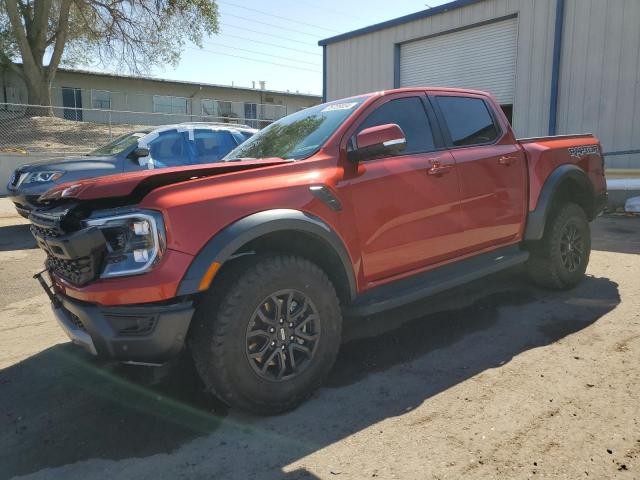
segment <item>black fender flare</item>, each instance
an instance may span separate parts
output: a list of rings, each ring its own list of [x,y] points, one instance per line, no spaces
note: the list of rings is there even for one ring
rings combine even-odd
[[[356,296],[356,282],[351,260],[342,241],[333,229],[320,218],[301,211],[290,209],[274,209],[251,214],[222,229],[211,238],[194,258],[191,263],[178,288],[177,296],[193,294],[199,292],[199,283],[213,262],[218,262],[221,266],[240,248],[250,241],[266,234],[278,231],[298,231],[311,234],[326,242],[333,249],[340,259],[347,281],[351,300]]]
[[[554,201],[557,193],[560,187],[565,180],[570,179],[576,182],[589,193],[589,198],[595,200],[594,195],[594,189],[592,183],[587,175],[582,169],[575,165],[571,164],[566,164],[558,167],[550,174],[544,184],[539,196],[536,208],[528,214],[524,238],[525,241],[531,241],[540,240],[544,234],[544,229]],[[587,216],[591,218],[591,212],[587,212]]]

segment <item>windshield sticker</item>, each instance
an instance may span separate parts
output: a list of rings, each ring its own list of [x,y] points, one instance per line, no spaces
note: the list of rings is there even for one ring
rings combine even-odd
[[[327,112],[341,110],[349,110],[356,106],[358,104],[356,102],[352,103],[342,103],[329,105],[320,111],[323,112]]]

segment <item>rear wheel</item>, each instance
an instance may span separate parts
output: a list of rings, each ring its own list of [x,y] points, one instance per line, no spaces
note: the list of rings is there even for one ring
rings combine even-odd
[[[273,256],[264,258],[221,279],[218,286],[205,294],[196,311],[191,334],[191,347],[196,366],[207,387],[227,404],[255,413],[274,414],[293,408],[312,393],[321,383],[333,365],[340,345],[341,329],[341,313],[334,287],[321,269],[305,259],[293,256]]]
[[[589,261],[591,246],[590,227],[584,210],[575,203],[565,203],[551,214],[546,225],[543,238],[530,247],[530,257],[527,264],[529,275],[535,283],[548,288],[561,289],[567,289],[575,287],[583,278]]]

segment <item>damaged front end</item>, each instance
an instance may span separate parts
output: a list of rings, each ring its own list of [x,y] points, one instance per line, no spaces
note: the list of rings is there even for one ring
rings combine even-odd
[[[162,215],[158,212],[124,207],[106,210],[98,210],[92,214],[75,203],[67,206],[37,209],[30,214],[31,230],[39,246],[47,253],[46,268],[74,286],[81,287],[99,278],[109,278],[142,274],[151,269],[161,259],[166,247],[166,239]]]
[[[83,202],[70,202],[64,204],[40,208],[30,214],[31,230],[39,246],[46,252],[45,271],[35,275],[50,299],[56,319],[71,340],[93,354],[120,361],[150,364],[161,364],[173,356],[182,348],[193,313],[193,302],[186,298],[154,303],[106,306],[73,298],[66,294],[94,288],[99,281],[116,277],[133,277],[150,271],[160,262],[167,249],[163,220],[160,212],[129,207],[92,210]],[[106,286],[114,290],[115,295],[121,295],[124,287],[111,283]],[[46,271],[51,280],[50,286],[44,275]]]

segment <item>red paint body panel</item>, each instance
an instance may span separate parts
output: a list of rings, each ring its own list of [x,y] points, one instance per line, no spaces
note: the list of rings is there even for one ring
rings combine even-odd
[[[154,169],[108,176],[61,184],[48,191],[39,198],[45,200],[60,198],[65,190],[73,190],[70,195],[65,194],[64,198],[75,198],[85,200],[97,200],[112,197],[124,197],[131,194],[135,188],[148,179],[161,183],[175,182],[177,178],[184,179],[187,174],[195,177],[207,175],[214,175],[236,171],[240,171],[277,164],[290,163],[282,159],[261,159],[252,161],[246,161],[235,163],[222,163],[202,165],[194,165],[164,168],[158,170]]]
[[[533,211],[537,205],[540,193],[546,180],[553,170],[564,164],[574,164],[580,167],[589,177],[593,185],[596,194],[606,193],[606,181],[604,173],[604,166],[601,155],[592,154],[577,158],[570,155],[569,148],[577,146],[598,146],[598,151],[602,151],[598,139],[591,135],[576,135],[574,136],[550,137],[543,139],[522,140],[519,142],[527,153],[529,161],[529,181],[530,185],[529,206],[529,211]]]
[[[310,158],[294,162],[275,159],[141,172],[81,182],[71,197],[85,201],[130,195],[142,181],[154,182],[154,188],[139,202],[138,207],[162,211],[165,221],[168,251],[158,266],[147,274],[111,280],[101,280],[82,288],[75,288],[56,278],[56,282],[70,297],[104,305],[156,302],[173,298],[191,260],[220,230],[253,213],[274,209],[294,209],[317,216],[333,229],[343,243],[351,260],[358,292],[502,246],[522,241],[528,211],[535,209],[544,182],[558,166],[574,162],[587,173],[597,194],[606,190],[601,156],[571,157],[568,149],[575,146],[598,145],[598,140],[592,136],[564,138],[554,137],[518,142],[495,100],[482,92],[454,89],[397,89],[371,94]],[[490,103],[503,132],[495,144],[438,150],[434,152],[382,158],[355,164],[347,160],[347,143],[368,113],[388,100],[410,96],[425,97],[432,94],[479,96]],[[309,186],[322,185],[329,188],[342,205],[342,211],[335,211],[310,193]],[[201,178],[180,181],[171,179],[185,171]],[[431,175],[427,172],[435,164],[446,167],[443,174]]]
[[[52,275],[52,279],[58,289],[61,293],[77,300],[94,303],[105,306],[136,304],[158,302],[175,297],[178,286],[193,258],[185,253],[168,250],[156,267],[149,272],[141,275],[108,279],[103,279],[82,287],[73,286],[57,275]]]

